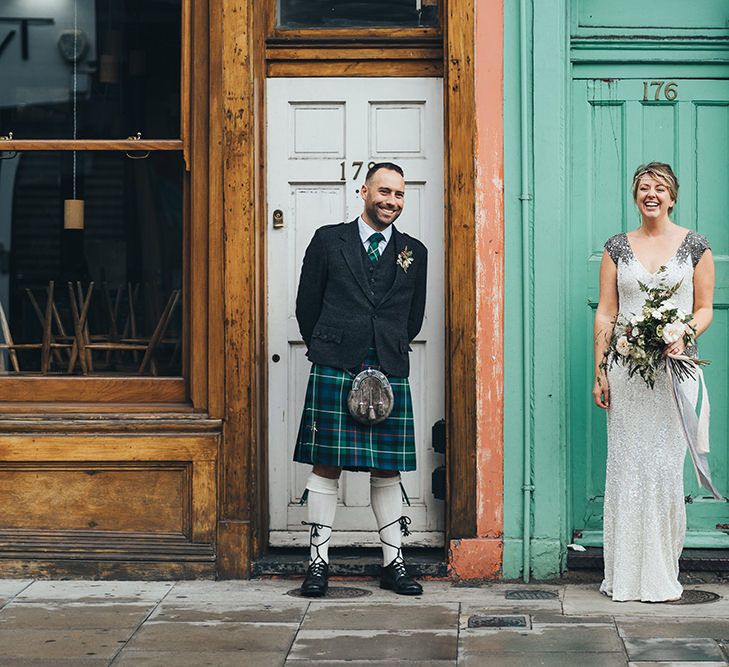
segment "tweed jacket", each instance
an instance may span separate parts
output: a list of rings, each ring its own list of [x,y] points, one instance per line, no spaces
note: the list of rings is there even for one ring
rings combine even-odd
[[[427,250],[420,241],[394,228],[389,243],[394,245],[394,254],[387,247],[380,261],[397,261],[403,252],[412,251],[412,261],[406,271],[398,264],[392,284],[378,300],[371,286],[362,257],[362,243],[356,221],[325,226],[318,229],[308,247],[303,262],[296,302],[296,315],[300,331],[307,348],[307,357],[314,363],[341,369],[353,368],[361,364],[373,343],[384,372],[396,377],[408,377],[410,343],[421,329],[425,310],[427,266]]]

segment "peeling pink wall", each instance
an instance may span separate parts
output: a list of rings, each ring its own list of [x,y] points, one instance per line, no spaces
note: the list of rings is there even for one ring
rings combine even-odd
[[[503,152],[503,0],[475,0],[475,82],[476,144],[475,167],[476,180],[477,312],[477,538],[451,541],[449,562],[451,574],[460,579],[496,578],[500,576],[503,550],[503,410],[504,388],[503,376],[504,260]]]

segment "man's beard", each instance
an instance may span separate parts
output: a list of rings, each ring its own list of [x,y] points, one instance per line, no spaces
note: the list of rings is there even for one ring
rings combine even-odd
[[[393,210],[393,217],[388,220],[384,220],[380,217],[379,213],[379,209],[375,206],[369,208],[367,208],[366,211],[368,217],[372,221],[383,227],[387,227],[394,223],[399,216],[402,211]]]

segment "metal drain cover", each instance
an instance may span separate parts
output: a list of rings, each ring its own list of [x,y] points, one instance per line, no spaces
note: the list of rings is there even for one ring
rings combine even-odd
[[[471,615],[468,620],[468,628],[528,628],[527,616],[521,615]]]
[[[341,599],[348,599],[364,597],[371,595],[371,591],[364,589],[352,587],[334,586],[329,586],[326,596],[319,598],[312,598],[312,600]],[[287,595],[294,597],[302,597],[299,587],[291,590],[287,591]]]
[[[688,589],[683,591],[682,596],[679,600],[668,602],[665,604],[678,605],[700,604],[714,602],[722,598],[721,596],[713,592],[693,589]]]
[[[554,591],[537,589],[525,590],[517,589],[515,590],[510,590],[505,592],[505,598],[509,600],[539,600],[558,599],[558,594]]]

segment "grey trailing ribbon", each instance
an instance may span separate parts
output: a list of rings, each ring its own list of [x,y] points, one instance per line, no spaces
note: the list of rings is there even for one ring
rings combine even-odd
[[[710,406],[702,369],[698,365],[694,367],[701,385],[702,395],[702,404],[700,410],[700,416],[697,416],[694,404],[686,394],[683,386],[671,368],[671,364],[667,362],[666,367],[672,382],[673,390],[684,431],[686,436],[689,452],[699,484],[711,493],[716,500],[726,500],[713,485],[708,460],[708,426]],[[693,363],[691,358],[683,355],[675,358]]]

